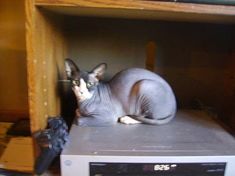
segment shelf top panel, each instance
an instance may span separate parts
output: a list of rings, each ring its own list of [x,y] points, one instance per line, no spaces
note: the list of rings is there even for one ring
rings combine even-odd
[[[235,23],[235,6],[217,5],[194,4],[192,3],[167,2],[157,1],[130,0],[129,0],[35,0],[35,6],[43,7],[52,11],[68,15],[90,16],[111,17],[127,18],[136,19],[156,19],[163,20],[186,21],[190,21],[220,23]]]

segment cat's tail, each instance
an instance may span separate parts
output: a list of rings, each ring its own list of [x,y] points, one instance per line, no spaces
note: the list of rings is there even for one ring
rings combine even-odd
[[[171,114],[165,117],[157,119],[152,119],[148,118],[145,116],[132,116],[132,118],[134,118],[136,120],[140,121],[140,122],[152,125],[161,125],[165,124],[169,122],[175,117],[175,113],[174,113],[172,114]]]

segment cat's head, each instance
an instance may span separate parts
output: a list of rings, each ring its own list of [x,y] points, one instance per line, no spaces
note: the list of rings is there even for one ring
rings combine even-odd
[[[72,89],[74,91],[76,98],[77,96],[78,101],[83,101],[92,97],[95,89],[104,73],[107,68],[107,64],[103,63],[102,63],[98,65],[89,72],[84,71],[80,71],[79,67],[75,64],[75,62],[70,59],[66,59],[65,62],[65,68],[67,79],[71,81]]]

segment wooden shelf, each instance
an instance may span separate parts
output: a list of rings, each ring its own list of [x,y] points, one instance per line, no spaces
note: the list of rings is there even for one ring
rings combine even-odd
[[[112,17],[144,19],[157,19],[162,20],[185,21],[190,21],[220,23],[235,23],[235,6],[215,5],[196,4],[190,3],[169,2],[153,1],[129,0],[66,0],[35,0],[35,5],[48,9],[52,11],[68,15],[98,16],[107,17]]]
[[[62,112],[63,95],[61,95],[58,89],[58,80],[63,78],[64,63],[64,59],[74,54],[74,51],[83,48],[82,45],[77,46],[75,43],[83,42],[88,46],[97,40],[105,45],[99,49],[109,49],[110,41],[118,41],[115,45],[116,49],[112,54],[110,58],[118,57],[120,51],[124,51],[128,52],[128,45],[133,46],[136,51],[144,48],[144,43],[157,40],[158,47],[157,52],[173,53],[164,55],[166,60],[172,57],[176,60],[179,58],[182,68],[178,68],[177,64],[172,58],[166,62],[173,63],[167,68],[163,68],[171,75],[180,77],[172,77],[176,87],[181,94],[179,95],[187,105],[191,96],[204,95],[196,90],[194,94],[190,92],[186,93],[183,88],[185,83],[181,84],[180,81],[186,80],[189,85],[193,82],[187,77],[181,77],[189,73],[185,72],[184,63],[186,60],[190,67],[206,64],[213,61],[215,68],[219,67],[216,62],[223,64],[221,69],[214,69],[212,63],[209,72],[204,68],[200,69],[196,68],[191,69],[190,72],[195,80],[206,81],[206,85],[210,85],[206,79],[211,79],[213,75],[222,75],[219,80],[227,85],[222,84],[216,89],[219,93],[223,89],[229,100],[225,108],[219,108],[229,113],[226,108],[229,106],[233,107],[234,94],[232,93],[234,89],[234,53],[234,40],[235,6],[209,5],[155,1],[133,0],[26,0],[26,28],[28,87],[31,127],[32,132],[45,128],[47,124],[47,118],[60,115]],[[155,20],[150,23],[143,20],[130,20],[87,18],[80,18],[80,16],[97,17],[139,19],[146,19]],[[105,32],[100,36],[96,35],[96,31],[88,30],[97,25]],[[190,24],[161,22],[156,20],[169,21],[198,22]],[[216,105],[220,106],[220,102],[223,102],[225,96],[221,95],[216,100]],[[234,121],[232,115],[223,120],[232,124]],[[94,48],[84,48],[84,50],[91,50],[95,56],[97,51],[92,50],[98,46],[94,44]],[[228,74],[223,77],[224,71],[222,67],[228,71]],[[210,89],[215,85],[212,78]],[[219,23],[219,25],[207,24],[205,23]],[[123,36],[121,40],[116,36]],[[92,55],[88,55],[87,58],[92,58]],[[175,66],[174,71],[172,71],[172,66]],[[207,73],[209,77],[204,77]],[[176,48],[179,45],[184,46]],[[187,61],[188,57],[191,62]],[[208,102],[215,102],[211,100]],[[138,36],[142,35],[146,37]]]
[[[30,125],[32,133],[46,128],[48,117],[62,116],[66,119],[73,118],[76,106],[68,85],[58,81],[65,79],[64,64],[64,58],[81,58],[81,64],[103,62],[103,58],[114,65],[114,69],[129,66],[138,66],[144,63],[145,55],[156,55],[157,59],[151,61],[150,66],[155,63],[157,72],[169,78],[171,84],[177,96],[177,101],[181,102],[178,107],[191,107],[191,103],[197,103],[205,102],[201,108],[214,107],[220,114],[221,120],[235,130],[234,110],[235,88],[235,50],[234,46],[235,36],[235,6],[212,5],[139,0],[25,0],[27,63],[27,73],[28,85]]]

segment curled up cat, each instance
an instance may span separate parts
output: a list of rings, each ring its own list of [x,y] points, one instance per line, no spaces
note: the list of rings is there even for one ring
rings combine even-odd
[[[98,65],[89,72],[80,71],[79,67],[75,63],[72,59],[65,59],[65,69],[67,77],[71,82],[72,89],[77,99],[78,109],[76,110],[77,118],[77,122],[79,126],[107,126],[116,124],[118,121],[125,124],[133,124],[142,123],[154,125],[158,125],[165,124],[172,120],[175,116],[176,110],[176,100],[173,91],[167,82],[162,78],[156,74],[145,69],[135,68],[126,69],[118,73],[109,81],[105,83],[99,82],[108,66],[104,63]]]

